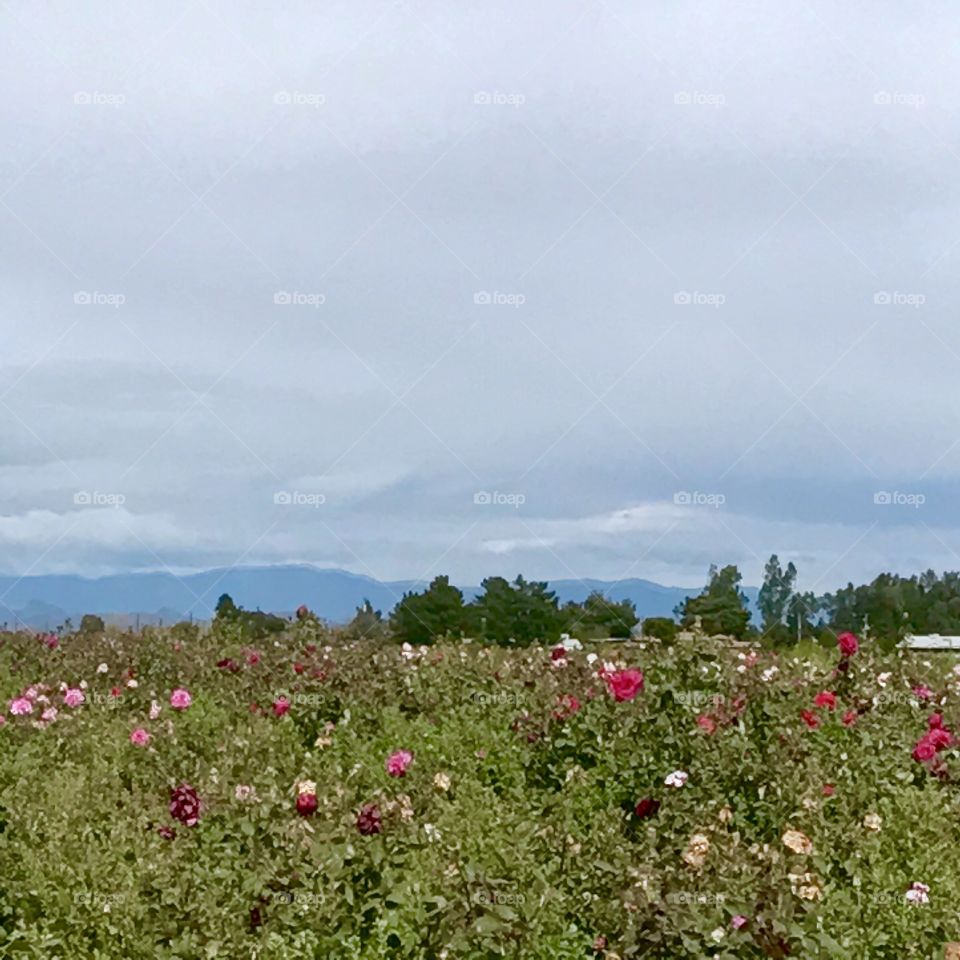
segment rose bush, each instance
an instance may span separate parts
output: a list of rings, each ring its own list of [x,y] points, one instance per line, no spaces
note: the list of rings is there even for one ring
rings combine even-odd
[[[851,634],[828,653],[812,650],[807,658],[736,649],[707,639],[565,650],[484,648],[475,644],[399,647],[340,638],[306,615],[254,651],[234,623],[185,638],[175,631],[60,637],[56,645],[23,634],[0,635],[0,957],[152,957],[523,958],[897,958],[942,956],[944,942],[960,939],[960,757],[953,733],[960,721],[960,681],[952,659],[897,653],[880,657]]]

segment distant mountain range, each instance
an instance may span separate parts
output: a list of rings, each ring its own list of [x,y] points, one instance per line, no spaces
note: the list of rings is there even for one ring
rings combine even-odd
[[[241,606],[289,616],[302,603],[330,622],[341,623],[351,619],[357,607],[366,599],[386,615],[406,591],[425,589],[426,583],[415,581],[384,582],[342,570],[319,568],[307,565],[282,565],[216,569],[179,576],[163,572],[119,574],[88,578],[77,575],[0,576],[0,623],[53,630],[68,618],[76,625],[84,613],[98,614],[106,620],[123,625],[176,622],[183,619],[210,620],[220,594],[227,593]],[[700,593],[699,588],[669,587],[636,578],[610,582],[599,580],[555,580],[549,584],[562,602],[583,600],[592,590],[599,590],[613,600],[633,600],[640,617],[669,616],[686,597]],[[467,600],[481,592],[478,586],[460,586]],[[753,606],[758,589],[749,587],[744,589]]]

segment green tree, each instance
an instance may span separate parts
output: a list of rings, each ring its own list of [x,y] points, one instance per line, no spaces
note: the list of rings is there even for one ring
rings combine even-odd
[[[86,614],[82,616],[79,628],[79,633],[88,635],[105,632],[105,625],[103,619],[99,616],[91,614]]]
[[[592,591],[582,603],[568,603],[564,608],[564,613],[567,619],[567,629],[574,636],[594,639],[601,638],[629,638],[639,619],[633,602],[627,599],[615,601],[606,597],[599,591]]]
[[[797,573],[794,563],[790,562],[785,570],[781,568],[778,557],[774,553],[765,566],[764,579],[758,595],[758,605],[764,630],[768,631],[784,622],[788,604],[792,595]]]
[[[383,637],[386,631],[386,625],[383,620],[381,611],[374,609],[369,599],[365,598],[362,604],[356,608],[356,613],[345,629],[345,633],[350,639],[363,640]]]
[[[708,584],[700,595],[686,599],[676,610],[684,627],[692,627],[698,617],[705,632],[712,635],[720,634],[742,638],[747,631],[750,617],[745,594],[738,586],[742,578],[736,565],[728,565],[718,570],[715,564],[710,566]]]
[[[549,590],[546,582],[527,581],[519,575],[512,584],[501,577],[486,578],[481,585],[484,592],[470,605],[471,623],[481,636],[497,644],[526,646],[534,642],[552,642],[558,639],[563,629],[565,618],[558,605],[556,594]]]
[[[392,612],[390,618],[391,633],[396,640],[413,644],[430,644],[438,637],[461,634],[465,625],[465,613],[462,591],[450,585],[448,576],[437,576],[424,593],[406,592]]]
[[[676,636],[678,628],[676,623],[672,618],[666,617],[649,617],[644,619],[642,631],[644,637],[650,637],[659,639],[668,644],[673,642]]]

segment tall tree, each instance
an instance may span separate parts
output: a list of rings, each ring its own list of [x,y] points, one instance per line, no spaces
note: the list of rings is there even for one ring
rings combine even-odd
[[[414,644],[429,644],[439,637],[449,634],[460,634],[466,625],[462,591],[450,585],[448,576],[437,576],[423,593],[407,592],[402,598],[391,613],[390,622],[391,631],[395,639]]]
[[[676,610],[684,627],[692,627],[699,618],[703,629],[709,634],[720,634],[742,638],[746,632],[750,617],[746,596],[739,587],[742,577],[736,565],[728,565],[720,569],[711,564],[708,584],[700,595],[686,599]]]
[[[501,577],[486,578],[482,583],[483,592],[470,606],[471,618],[480,635],[498,644],[528,645],[536,641],[551,642],[558,639],[564,624],[564,616],[558,605],[556,594],[549,590],[546,582],[527,581],[520,575],[512,584]]]
[[[776,554],[770,557],[765,567],[764,580],[758,595],[758,607],[761,615],[763,630],[768,631],[783,623],[796,578],[797,572],[793,563],[789,562],[785,571],[781,566],[778,558]]]

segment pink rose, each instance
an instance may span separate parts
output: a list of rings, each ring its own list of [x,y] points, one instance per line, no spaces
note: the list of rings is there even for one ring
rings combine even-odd
[[[15,716],[30,714],[33,710],[33,704],[31,700],[26,697],[18,697],[11,701],[9,705],[10,713]]]
[[[606,674],[605,678],[608,688],[617,702],[631,701],[643,690],[644,678],[642,671],[635,669],[625,669]]]
[[[913,759],[920,763],[926,762],[933,759],[937,753],[936,748],[932,741],[925,735],[916,745],[912,753]]]
[[[859,642],[856,636],[850,632],[843,632],[837,636],[837,643],[843,657],[849,657],[854,655],[858,652],[859,646]]]
[[[387,773],[393,777],[403,777],[413,761],[413,754],[406,750],[398,750],[388,757],[385,764]]]
[[[275,717],[282,717],[290,710],[290,702],[285,697],[281,697],[274,701],[272,706],[273,712]]]
[[[170,706],[177,710],[185,710],[191,706],[192,702],[192,698],[189,692],[183,688],[177,688],[171,693],[170,700]]]
[[[129,739],[130,743],[137,746],[144,747],[148,745],[151,739],[151,736],[148,731],[142,728],[135,728],[130,734]]]

